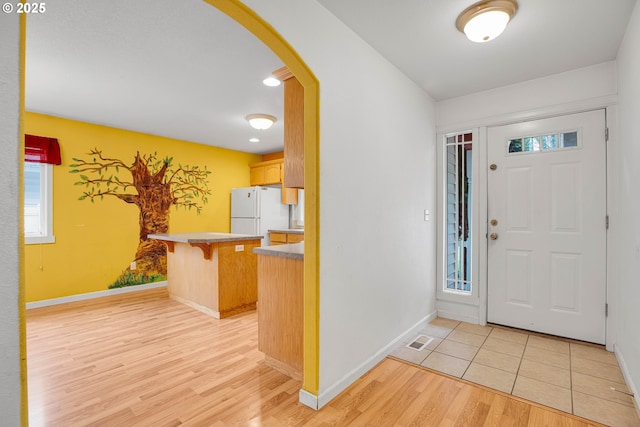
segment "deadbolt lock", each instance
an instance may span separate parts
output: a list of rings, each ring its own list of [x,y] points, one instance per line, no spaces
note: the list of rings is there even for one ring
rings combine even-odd
[[[492,219],[490,222],[490,223],[492,226],[496,226],[498,225],[498,221],[496,219]]]
[[[493,240],[497,240],[498,238],[498,237],[497,233],[491,233],[490,235],[490,239]]]
[[[497,165],[496,164],[492,164],[488,167],[492,170],[496,170],[497,169]]]

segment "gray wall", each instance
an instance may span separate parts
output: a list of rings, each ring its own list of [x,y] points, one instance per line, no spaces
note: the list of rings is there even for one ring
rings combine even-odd
[[[637,2],[617,58],[618,72],[618,93],[619,133],[615,168],[613,172],[616,181],[617,215],[612,218],[615,234],[611,240],[612,250],[615,255],[613,269],[617,273],[615,309],[619,311],[615,317],[616,352],[620,361],[635,386],[636,401],[640,407],[639,389],[640,385],[640,311],[637,307],[640,303],[640,275],[638,269],[640,262],[640,169],[638,165],[640,160],[640,6]]]
[[[19,166],[20,162],[19,125],[19,101],[20,97],[19,74],[19,15],[1,13],[0,18],[0,148],[0,160],[0,236],[2,240],[0,247],[0,416],[0,424],[9,427],[20,425],[21,396],[20,371],[19,294],[19,202]]]

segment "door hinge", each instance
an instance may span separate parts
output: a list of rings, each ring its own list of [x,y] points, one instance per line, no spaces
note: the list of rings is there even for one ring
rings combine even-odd
[[[608,142],[609,140],[609,128],[607,128],[609,127],[605,128],[605,142]]]
[[[609,227],[609,223],[610,223],[609,219],[609,215],[606,215],[606,228],[608,231]]]
[[[605,317],[608,317],[609,312],[608,303],[605,303]]]

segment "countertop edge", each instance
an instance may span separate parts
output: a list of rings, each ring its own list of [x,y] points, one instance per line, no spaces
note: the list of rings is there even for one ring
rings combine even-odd
[[[204,244],[219,243],[233,241],[259,240],[264,238],[264,236],[240,235],[235,235],[223,233],[202,233],[202,236],[196,236],[200,233],[184,233],[182,234],[179,233],[175,234],[149,234],[147,238],[178,243],[185,243],[189,244],[206,243]],[[207,237],[206,234],[218,234],[218,236]]]
[[[304,229],[269,229],[268,232],[273,232],[289,234],[304,234]]]
[[[272,246],[260,247],[253,248],[253,252],[259,255],[265,255],[286,258],[304,261],[304,243],[295,243],[293,244],[289,244]]]

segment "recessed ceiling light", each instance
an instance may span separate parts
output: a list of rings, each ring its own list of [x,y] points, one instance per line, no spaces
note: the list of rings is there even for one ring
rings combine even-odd
[[[256,143],[260,141],[258,138],[251,138],[250,137],[249,142],[254,143]]]
[[[483,0],[472,5],[463,11],[458,17],[456,21],[456,27],[467,36],[469,40],[480,43],[492,40],[501,34],[518,9],[518,5],[516,0]]]
[[[281,83],[282,82],[274,77],[269,77],[263,80],[263,84],[270,87],[276,87],[280,85]]]

